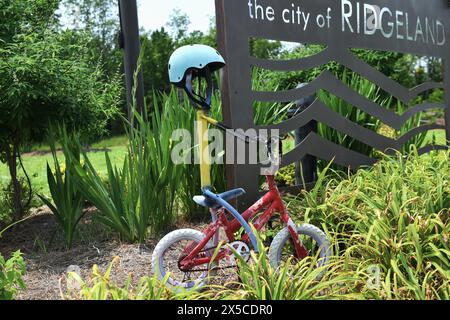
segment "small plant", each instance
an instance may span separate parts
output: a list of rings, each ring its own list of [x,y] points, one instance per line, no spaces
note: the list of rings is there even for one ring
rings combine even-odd
[[[290,165],[282,168],[277,172],[276,177],[276,181],[279,187],[290,186],[295,185],[295,163]]]
[[[111,280],[111,273],[114,266],[120,258],[116,257],[111,263],[104,273],[100,272],[98,265],[93,266],[89,281],[85,281],[77,274],[72,272],[67,275],[67,289],[64,294],[62,282],[60,282],[60,290],[62,299],[77,300],[170,300],[172,299],[195,300],[208,297],[205,294],[189,292],[181,292],[175,293],[168,289],[166,285],[167,278],[160,282],[156,276],[150,277],[145,277],[141,278],[136,286],[132,285],[133,276],[130,275],[123,286],[120,286]]]
[[[12,300],[15,296],[19,290],[23,290],[26,288],[24,282],[22,278],[26,271],[26,267],[22,255],[20,251],[16,251],[9,260],[5,260],[5,258],[0,255],[0,300]]]
[[[9,225],[14,222],[14,188],[11,180],[7,185],[3,186],[3,188],[0,184],[0,227]],[[39,199],[36,193],[36,190],[31,189],[27,180],[21,176],[18,180],[20,184],[22,192],[21,195],[21,204],[22,212],[21,216],[26,216],[32,207],[38,206],[43,203]]]
[[[50,145],[54,163],[54,171],[47,162],[47,176],[49,188],[54,204],[43,196],[39,196],[42,200],[50,209],[56,218],[58,223],[63,230],[65,241],[67,248],[71,248],[77,227],[84,214],[83,209],[84,199],[81,193],[78,189],[75,182],[74,161],[80,165],[80,145],[77,143],[78,139],[74,134],[69,135],[65,129],[60,129],[62,150],[65,156],[65,166],[61,165],[57,156],[54,138],[50,139]]]
[[[351,287],[351,283],[357,279],[356,273],[353,275],[343,270],[343,265],[339,262],[334,262],[326,266],[317,267],[317,257],[309,257],[299,261],[291,258],[277,268],[273,268],[269,262],[267,249],[264,245],[261,236],[257,235],[259,253],[255,254],[252,250],[248,261],[236,252],[234,252],[238,267],[239,281],[226,284],[224,287],[218,289],[217,295],[224,299],[259,300],[291,300],[324,299],[337,298],[342,299],[349,298],[350,291],[347,286]],[[339,275],[336,270],[340,270]]]

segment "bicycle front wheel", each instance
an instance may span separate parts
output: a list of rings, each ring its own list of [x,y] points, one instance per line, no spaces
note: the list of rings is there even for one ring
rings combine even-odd
[[[300,240],[305,248],[308,250],[309,256],[318,256],[317,266],[319,267],[326,266],[329,261],[331,252],[330,247],[330,243],[325,233],[315,226],[308,224],[304,224],[296,227],[296,231]],[[276,235],[271,244],[269,250],[269,259],[271,264],[274,268],[278,268],[282,263],[287,261],[291,257],[295,258],[295,249],[293,244],[291,235],[288,228],[286,227]],[[319,277],[323,274],[322,272]]]

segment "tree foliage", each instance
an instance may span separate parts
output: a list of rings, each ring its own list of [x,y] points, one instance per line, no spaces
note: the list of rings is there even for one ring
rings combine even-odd
[[[84,37],[68,31],[60,34],[47,33],[43,35],[34,34],[17,36],[15,41],[0,49],[0,72],[2,76],[0,83],[2,90],[0,94],[0,136],[10,142],[18,139],[21,143],[42,141],[50,121],[64,121],[70,126],[78,128],[88,135],[93,136],[102,134],[108,119],[115,115],[117,103],[117,97],[120,93],[117,81],[107,82],[101,81],[103,75],[100,67],[95,66],[86,59],[87,49],[82,44]],[[73,45],[73,41],[80,42]]]
[[[352,51],[356,56],[392,79],[409,88],[414,87],[417,83],[415,76],[415,68],[417,61],[417,57],[393,52],[389,52],[360,49],[353,49]],[[265,82],[259,84],[260,89],[290,89],[294,88],[301,83],[309,83],[318,77],[324,70],[328,70],[341,79],[343,74],[349,71],[346,67],[336,61],[331,61],[321,66],[306,70],[287,72],[275,72],[264,70],[257,70],[265,75]],[[303,45],[290,50],[280,50],[280,53],[276,55],[279,59],[287,60],[310,57],[322,51],[326,48],[321,45]],[[269,84],[276,84],[278,88],[264,88]]]
[[[0,0],[0,47],[12,41],[16,35],[29,34],[50,26],[55,22],[57,17],[55,13],[59,5],[60,0]]]
[[[55,12],[59,2],[55,0],[15,0],[5,2],[0,15],[7,16],[10,11],[18,15],[0,20],[1,39],[0,48],[0,160],[7,163],[14,186],[15,208],[15,219],[20,219],[22,214],[21,187],[18,180],[17,163],[21,147],[34,142],[42,141],[50,124],[55,122],[64,123],[70,128],[79,130],[90,137],[103,133],[107,121],[116,115],[120,89],[117,79],[105,79],[101,67],[91,60],[88,51],[89,35],[72,31],[60,32],[56,26]]]
[[[89,53],[92,59],[101,62],[107,76],[110,76],[117,73],[122,64],[122,54],[117,41],[118,35],[120,31],[120,25],[118,4],[118,0],[62,0],[61,7],[64,14],[60,22],[65,24],[65,26],[71,30],[85,33],[91,35],[86,47],[90,48]]]
[[[142,61],[143,66],[144,86],[149,92],[148,96],[151,96],[153,89],[157,89],[161,91],[168,91],[170,87],[167,70],[168,70],[168,63],[170,56],[175,49],[175,43],[168,32],[163,28],[150,33],[147,33],[141,36],[141,43],[144,50]]]

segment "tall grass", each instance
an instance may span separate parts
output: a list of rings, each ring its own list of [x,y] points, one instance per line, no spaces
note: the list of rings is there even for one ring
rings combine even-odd
[[[156,97],[154,103],[154,113],[148,118],[135,113],[137,127],[130,127],[129,136],[130,140],[128,162],[131,179],[129,184],[129,192],[133,192],[137,196],[138,209],[143,213],[152,229],[153,234],[159,234],[166,231],[168,227],[174,223],[177,214],[176,199],[179,181],[183,178],[183,168],[172,162],[171,153],[173,145],[172,134],[183,122],[183,118],[174,119],[173,114],[177,112],[176,108],[164,107],[160,113]]]
[[[333,239],[335,255],[349,262],[346,267],[356,272],[361,272],[373,264],[381,270],[380,288],[361,292],[368,298],[397,299],[448,299],[450,295],[450,252],[449,247],[450,223],[450,173],[447,153],[418,156],[414,151],[406,160],[400,155],[393,158],[386,158],[369,170],[360,170],[355,175],[346,177],[339,173],[330,173],[328,182],[320,183],[313,193],[305,193],[290,203],[290,212],[305,212],[304,216],[296,218],[306,221],[310,220],[326,229]]]
[[[376,131],[379,129],[380,121],[350,104],[338,97],[321,90],[318,95],[318,98],[328,107],[345,118],[363,127]],[[327,126],[319,122],[318,127],[318,131],[319,135],[334,143],[342,146],[346,148],[366,155],[371,156],[373,152],[373,148],[363,143],[358,140]],[[348,85],[351,89],[370,100],[381,105],[380,91],[374,84],[354,73],[344,73],[341,80]]]
[[[107,153],[105,154],[107,169],[107,179],[102,178],[97,172],[87,153],[83,153],[85,167],[76,166],[78,188],[86,198],[100,210],[100,221],[119,233],[123,238],[131,242],[137,241],[142,242],[151,234],[160,235],[175,223],[180,211],[189,219],[206,216],[206,210],[196,206],[191,197],[201,192],[199,167],[194,158],[194,139],[192,139],[190,163],[177,164],[172,161],[172,151],[179,141],[174,141],[173,133],[178,129],[186,129],[194,138],[195,110],[186,99],[181,98],[175,90],[168,94],[154,94],[151,102],[152,108],[150,113],[147,108],[143,116],[135,112],[131,123],[126,122],[128,141],[128,150],[123,166],[113,166]],[[225,173],[223,164],[213,164],[212,169],[212,184],[219,190],[225,190]],[[212,112],[218,119],[220,115],[219,103],[215,102],[216,107]]]
[[[101,221],[116,231],[125,239],[132,242],[136,241],[144,242],[149,234],[159,234],[163,232],[174,223],[177,212],[176,207],[176,198],[178,186],[183,176],[182,167],[174,164],[171,158],[172,142],[171,138],[174,130],[178,128],[183,119],[174,117],[175,107],[165,108],[161,111],[155,103],[154,113],[150,116],[140,115],[135,112],[131,123],[127,123],[127,131],[129,140],[127,156],[121,168],[112,165],[107,153],[105,154],[108,174],[106,182],[98,175],[87,154],[82,153],[86,164],[85,168],[77,166],[79,188],[85,197],[99,209]]]
[[[65,128],[60,128],[59,131],[61,138],[62,149],[65,156],[65,164],[61,165],[57,157],[55,135],[52,133],[49,141],[54,164],[52,169],[47,162],[47,177],[49,188],[54,204],[43,196],[39,196],[44,203],[49,207],[56,219],[63,232],[66,247],[70,249],[72,245],[78,224],[84,215],[83,206],[85,200],[80,191],[78,190],[75,179],[74,164],[80,165],[80,161],[81,147],[78,143],[78,137],[74,134],[69,134]]]
[[[189,132],[191,139],[191,144],[189,152],[190,157],[186,163],[176,165],[181,168],[182,176],[177,182],[177,195],[182,207],[185,217],[189,220],[205,217],[207,213],[206,209],[197,205],[192,199],[195,195],[201,194],[200,169],[194,158],[195,153],[194,150],[199,147],[194,144],[195,130],[196,112],[186,96],[180,96],[178,91],[173,90],[168,94],[154,95],[153,104],[155,108],[163,110],[163,121],[175,124],[171,129],[184,129]],[[222,193],[226,188],[224,157],[222,161],[214,162],[211,167],[211,180],[213,188]],[[212,108],[210,116],[218,120],[222,120],[219,97],[216,93],[213,97]],[[181,142],[179,141],[172,141],[172,147]],[[172,135],[172,130],[167,133]],[[168,148],[168,153],[173,150]]]

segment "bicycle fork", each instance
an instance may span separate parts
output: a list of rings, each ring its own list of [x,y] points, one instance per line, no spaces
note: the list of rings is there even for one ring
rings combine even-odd
[[[297,233],[297,227],[291,218],[289,216],[289,218],[286,224],[288,229],[291,236],[291,240],[295,249],[295,257],[299,259],[303,259],[307,257],[309,254],[308,250],[305,247],[302,242]]]

